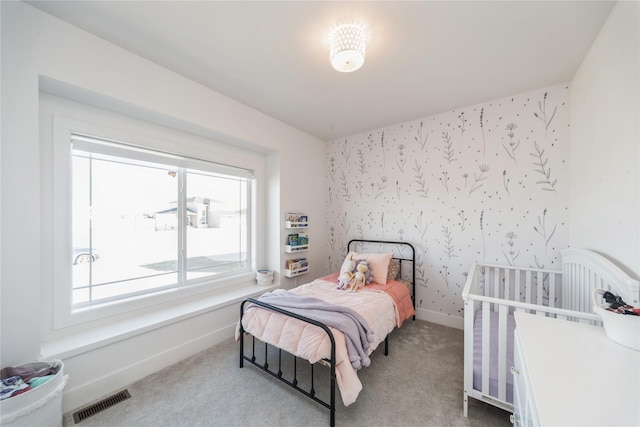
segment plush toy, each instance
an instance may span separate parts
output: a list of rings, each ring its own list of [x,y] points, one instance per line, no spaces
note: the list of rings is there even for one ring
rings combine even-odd
[[[338,285],[337,289],[348,289],[350,283],[353,277],[354,272],[356,268],[356,261],[349,257],[344,262],[342,266],[340,271],[340,275],[338,279]]]
[[[368,265],[366,261],[362,260],[358,262],[356,269],[357,270],[352,279],[350,284],[351,288],[350,292],[358,292],[359,288],[365,286],[367,283],[366,273],[369,272]]]
[[[348,289],[351,281],[354,275],[351,271],[346,271],[340,275],[338,279],[338,285],[337,289]]]
[[[373,270],[369,265],[368,261],[364,259],[360,259],[356,260],[356,266],[362,263],[366,264],[367,268],[367,269],[364,274],[365,274],[365,285],[367,285],[373,282]],[[355,273],[355,268],[354,270],[354,275]]]

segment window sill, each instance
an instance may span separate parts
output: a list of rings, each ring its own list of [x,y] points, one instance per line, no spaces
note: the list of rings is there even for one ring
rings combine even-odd
[[[41,348],[41,360],[63,359],[78,355],[144,333],[233,304],[241,302],[245,298],[257,296],[263,293],[277,288],[280,284],[276,283],[269,286],[259,286],[253,281],[230,288],[226,288],[208,296],[150,312],[80,332],[71,334],[42,343]]]

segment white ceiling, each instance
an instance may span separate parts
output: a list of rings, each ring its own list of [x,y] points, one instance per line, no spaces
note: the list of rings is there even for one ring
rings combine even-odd
[[[328,140],[407,121],[571,80],[611,10],[614,2],[578,1],[469,1],[379,1],[375,2],[241,1],[29,1],[28,3],[98,36],[319,138]],[[326,37],[332,25],[349,20],[363,22],[370,37],[364,66],[356,72],[345,74],[334,71],[329,64]]]

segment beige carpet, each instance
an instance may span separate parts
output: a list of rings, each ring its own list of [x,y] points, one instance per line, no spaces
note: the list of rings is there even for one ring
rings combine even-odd
[[[248,363],[241,370],[238,366],[238,344],[231,339],[219,344],[126,387],[133,397],[78,423],[80,427],[146,426],[329,426],[329,411]],[[472,399],[469,406],[469,418],[462,415],[463,375],[463,331],[417,320],[406,322],[402,329],[394,331],[389,337],[390,353],[385,358],[382,345],[373,353],[371,366],[358,372],[364,387],[356,403],[344,408],[337,393],[336,426],[510,426],[509,413]],[[63,426],[75,426],[72,414],[65,414]],[[309,371],[309,363],[298,363],[299,372]],[[327,381],[320,379],[315,386],[319,390]]]

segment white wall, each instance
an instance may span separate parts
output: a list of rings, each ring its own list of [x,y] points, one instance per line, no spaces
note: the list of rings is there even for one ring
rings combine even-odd
[[[624,1],[617,4],[578,70],[572,83],[571,110],[571,139],[570,246],[590,248],[604,254],[634,277],[640,277],[640,105],[640,3],[636,1]]]
[[[329,255],[327,272],[339,269],[346,252],[345,245],[348,238],[360,238],[408,241],[416,247],[417,317],[462,329],[463,305],[461,294],[472,261],[560,270],[560,251],[568,246],[569,166],[569,86],[565,84],[541,89],[331,141],[327,148],[327,194],[329,209],[327,220]]]
[[[281,273],[283,263],[282,246],[286,233],[283,227],[284,212],[292,210],[308,213],[313,225],[308,231],[315,248],[307,254],[311,265],[310,279],[323,273],[325,207],[322,198],[316,197],[325,189],[323,161],[325,150],[325,143],[317,139],[42,12],[22,2],[1,2],[1,75],[2,79],[1,214],[1,366],[7,366],[39,359],[42,344],[41,331],[50,319],[44,318],[42,306],[51,302],[43,297],[50,283],[41,266],[41,221],[39,115],[39,81],[57,94],[230,144],[236,144],[263,152],[267,155],[267,212],[263,212],[265,229],[258,230],[268,237],[263,248],[267,266]],[[230,336],[238,311],[237,303],[214,310],[205,310],[197,315],[141,334],[133,334],[123,341],[116,341],[64,360],[69,378],[62,410],[74,409],[166,365]],[[304,161],[304,174],[297,168],[280,167],[280,165],[299,165]],[[300,146],[304,147],[305,158],[301,159]],[[282,285],[291,286],[287,278]]]

